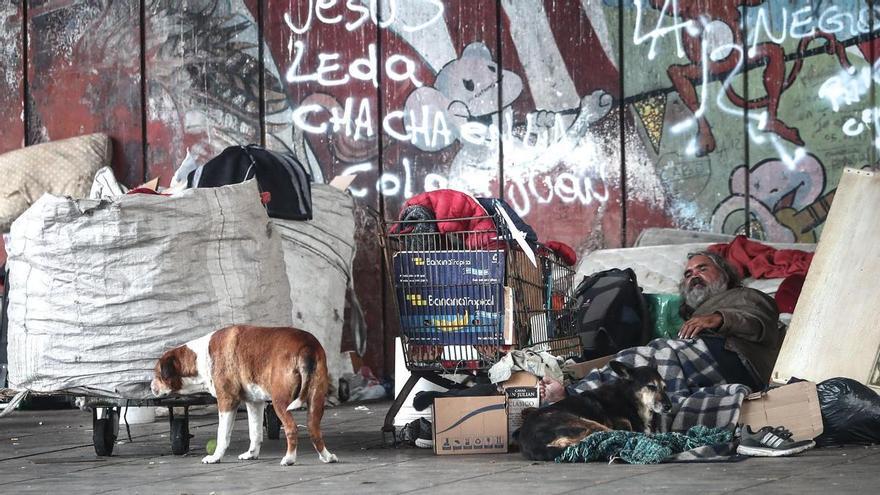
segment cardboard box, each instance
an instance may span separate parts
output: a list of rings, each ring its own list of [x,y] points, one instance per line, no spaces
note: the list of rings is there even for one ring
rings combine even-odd
[[[540,407],[540,397],[538,385],[540,381],[539,378],[527,372],[520,371],[513,373],[511,377],[501,385],[505,393],[507,401],[508,442],[511,446],[513,442],[512,434],[522,425],[522,411],[527,408],[534,407]]]
[[[504,341],[502,325],[504,306],[504,292],[503,288],[505,257],[504,251],[462,251],[402,251],[394,255],[393,262],[395,288],[400,316],[401,332],[409,338],[410,344],[429,345],[502,345]]]
[[[433,410],[433,426],[434,452],[438,455],[452,455],[490,453],[506,453],[508,449],[508,440],[506,405],[506,395],[496,396],[435,398]]]
[[[580,363],[564,365],[563,371],[567,374],[571,375],[573,379],[579,380],[583,378],[593,370],[600,368],[608,364],[616,355],[610,355],[587,361]]]
[[[798,382],[769,390],[769,392],[752,394],[743,402],[739,422],[745,425],[749,425],[753,431],[765,426],[783,426],[793,433],[792,439],[796,441],[812,439],[820,435],[823,431],[822,417],[815,383],[809,382]]]

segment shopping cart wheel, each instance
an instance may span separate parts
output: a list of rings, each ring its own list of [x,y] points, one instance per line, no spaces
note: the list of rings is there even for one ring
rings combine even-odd
[[[190,445],[190,438],[193,436],[189,433],[188,422],[188,416],[172,418],[170,424],[171,447],[173,455],[184,455],[189,451]]]
[[[97,456],[111,456],[118,435],[119,419],[119,412],[114,408],[101,408],[95,407],[93,410],[93,442]],[[103,414],[101,418],[98,418],[99,412],[99,408]]]
[[[273,407],[271,405],[265,409],[265,415],[264,413],[267,437],[268,439],[279,439],[280,435],[281,423]]]

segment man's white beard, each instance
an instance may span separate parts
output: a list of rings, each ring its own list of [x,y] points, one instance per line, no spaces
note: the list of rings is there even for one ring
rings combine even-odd
[[[711,297],[727,290],[727,282],[721,279],[717,279],[716,281],[703,286],[697,286],[686,289],[684,294],[686,306],[695,309],[708,299]]]

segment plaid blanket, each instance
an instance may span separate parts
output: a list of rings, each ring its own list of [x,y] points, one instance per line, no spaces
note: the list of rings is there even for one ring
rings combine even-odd
[[[663,432],[674,431],[683,432],[694,426],[733,428],[739,418],[742,401],[750,392],[749,388],[740,384],[726,384],[718,368],[717,363],[702,340],[656,339],[643,346],[627,349],[618,353],[613,360],[634,366],[655,366],[667,385],[667,393],[673,404],[672,412],[660,416],[656,429]],[[571,388],[578,392],[594,389],[617,378],[608,365],[592,372]]]

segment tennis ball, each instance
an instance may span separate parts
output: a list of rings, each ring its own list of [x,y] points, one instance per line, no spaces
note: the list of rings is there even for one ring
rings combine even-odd
[[[216,449],[217,444],[216,439],[211,439],[207,442],[206,447],[206,451],[208,455],[213,455]]]

